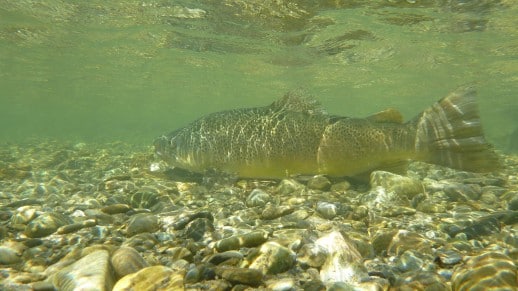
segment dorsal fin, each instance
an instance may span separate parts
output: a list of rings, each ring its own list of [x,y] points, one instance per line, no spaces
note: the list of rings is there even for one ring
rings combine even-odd
[[[386,122],[402,124],[403,122],[403,117],[401,113],[397,110],[393,108],[388,108],[384,110],[367,117],[368,120],[375,122],[382,122],[380,123]]]
[[[321,107],[319,102],[314,99],[302,89],[296,89],[298,90],[289,91],[281,98],[272,103],[270,106],[275,112],[283,111],[304,112],[312,115],[319,114],[327,114],[325,110]]]

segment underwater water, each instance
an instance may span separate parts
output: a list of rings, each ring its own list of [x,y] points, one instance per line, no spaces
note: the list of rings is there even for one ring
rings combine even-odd
[[[445,1],[324,1],[256,1],[234,0],[212,1],[64,1],[2,0],[0,6],[0,141],[14,142],[31,138],[46,138],[71,141],[121,141],[148,146],[156,136],[182,126],[210,112],[234,108],[267,105],[290,90],[303,87],[332,114],[363,117],[388,107],[398,108],[409,119],[440,98],[461,85],[473,84],[477,87],[482,118],[487,137],[500,151],[517,151],[518,103],[518,2],[509,0]]]

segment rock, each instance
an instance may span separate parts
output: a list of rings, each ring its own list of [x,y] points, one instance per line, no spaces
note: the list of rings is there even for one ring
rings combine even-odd
[[[36,209],[30,206],[22,206],[22,207],[17,208],[15,213],[11,216],[11,224],[15,225],[16,224],[22,224],[24,225],[36,217]]]
[[[462,264],[457,265],[454,269],[452,277],[452,289],[461,291],[468,290],[516,290],[518,279],[518,274],[517,267],[511,258],[504,254],[498,252],[491,251],[476,256],[470,257]]]
[[[262,207],[266,205],[268,203],[272,201],[272,199],[271,195],[264,191],[256,188],[251,191],[246,200],[246,205],[249,207]]]
[[[393,237],[387,249],[387,254],[392,255],[399,256],[408,250],[416,251],[422,253],[430,254],[431,252],[432,242],[424,237],[416,233],[404,230],[399,230]]]
[[[73,220],[65,215],[60,213],[52,212],[50,213],[45,213],[37,217],[27,224],[25,231],[26,235],[32,238],[37,238],[44,237],[53,233],[60,227],[65,225],[72,224]]]
[[[176,271],[170,268],[159,265],[145,268],[137,272],[125,276],[118,281],[113,288],[113,291],[117,291],[136,290],[143,291],[166,290],[184,290],[184,284],[183,279],[185,271]]]
[[[462,257],[457,251],[451,250],[438,250],[436,253],[435,263],[436,262],[442,267],[452,267],[457,264],[461,262],[462,258]]]
[[[295,261],[295,253],[288,249],[275,242],[266,242],[261,246],[259,250],[259,254],[253,261],[248,268],[257,269],[261,271],[264,275],[271,274],[275,274],[280,273],[286,271],[291,268]]]
[[[345,240],[343,236],[338,231],[334,231],[327,234],[315,241],[315,244],[325,249],[328,254],[327,258],[322,266],[320,270],[320,280],[325,283],[330,282],[344,282],[355,283],[368,276],[366,269],[362,264],[362,257],[353,244]]]
[[[284,291],[299,290],[298,286],[296,284],[295,280],[292,278],[283,278],[281,279],[277,279],[269,280],[266,282],[266,286],[267,290],[278,291]]]
[[[148,232],[152,233],[159,229],[158,220],[156,216],[151,214],[144,213],[140,213],[131,217],[128,224],[126,231],[128,237],[134,236],[139,233]]]
[[[78,231],[78,230],[89,227],[92,227],[96,225],[96,220],[94,219],[89,219],[76,223],[70,224],[62,226],[57,229],[56,233],[61,234],[66,234]]]
[[[265,220],[270,220],[274,219],[290,214],[296,209],[290,206],[275,206],[271,204],[267,204],[265,208],[261,214],[261,218]]]
[[[351,185],[348,181],[344,181],[336,183],[331,186],[330,191],[335,192],[341,193],[345,193],[346,191],[350,189]]]
[[[475,200],[479,199],[479,198],[482,193],[482,189],[479,185],[475,184],[467,184],[453,183],[445,185],[443,191],[448,197],[451,201],[468,201]]]
[[[186,227],[185,232],[184,232],[186,237],[191,239],[195,241],[199,241],[203,239],[205,236],[209,236],[210,238],[210,234],[214,231],[214,226],[211,220],[206,218],[199,218],[190,222]]]
[[[416,213],[416,210],[412,208],[408,207],[400,206],[395,205],[395,206],[384,209],[381,213],[382,216],[387,217],[394,217],[402,215],[412,215]]]
[[[64,268],[53,275],[50,276],[49,281],[51,281],[58,290],[111,290],[113,286],[114,280],[111,269],[109,259],[109,252],[105,250],[97,250],[83,257],[74,263]]]
[[[263,231],[255,231],[242,235],[238,235],[226,238],[219,241],[215,244],[215,247],[218,252],[222,252],[232,250],[236,250],[242,247],[252,247],[260,245],[266,241],[268,237],[268,233]]]
[[[112,214],[125,213],[131,210],[131,208],[130,206],[126,204],[122,204],[118,203],[119,204],[114,204],[106,206],[101,208],[101,211],[107,214]]]
[[[416,271],[407,273],[406,276],[402,277],[397,280],[393,286],[395,290],[450,290],[450,287],[445,281],[442,277],[434,272],[425,272],[418,270]]]
[[[331,185],[331,183],[327,177],[320,175],[316,175],[318,176],[314,176],[308,180],[307,185],[307,186],[309,189],[318,190],[324,191],[329,189]]]
[[[292,192],[300,191],[304,189],[304,185],[303,185],[296,181],[291,179],[283,179],[279,184],[277,188],[277,192],[281,195],[288,195],[294,193]]]
[[[22,261],[21,255],[22,257],[23,251],[27,248],[24,244],[14,241],[6,241],[1,245],[0,246],[0,265],[9,265],[18,263]]]
[[[338,213],[339,211],[338,206],[332,203],[321,201],[317,203],[316,208],[316,212],[320,214],[322,217],[330,220],[334,218]]]
[[[254,287],[261,285],[263,278],[263,274],[260,270],[243,268],[233,267],[228,267],[217,267],[215,270],[217,275],[230,282],[234,284],[243,284],[248,285]]]
[[[301,264],[316,268],[320,268],[323,265],[327,258],[328,254],[327,250],[323,246],[312,243],[309,243],[302,246],[297,255],[297,259]]]
[[[207,262],[214,265],[218,265],[226,261],[231,260],[236,260],[240,261],[244,258],[243,254],[237,251],[225,251],[227,252],[218,253],[214,254],[207,258]]]
[[[407,177],[383,171],[375,171],[371,173],[370,180],[371,189],[375,189],[377,187],[382,187],[388,192],[395,192],[398,196],[403,197],[411,198],[415,195],[424,191],[423,186],[420,181]]]
[[[112,255],[110,261],[117,277],[121,278],[125,276],[136,272],[146,267],[148,267],[148,263],[144,259],[134,248],[130,247],[119,247]]]

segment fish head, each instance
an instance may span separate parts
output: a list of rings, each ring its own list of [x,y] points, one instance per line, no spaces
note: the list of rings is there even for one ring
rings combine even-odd
[[[163,160],[164,160],[173,164],[175,164],[175,160],[177,159],[177,145],[176,140],[174,136],[168,136],[164,135],[155,139],[154,144],[155,152],[157,156]]]
[[[196,170],[198,166],[198,162],[193,156],[192,147],[189,142],[189,138],[185,135],[185,131],[178,130],[167,135],[163,135],[155,139],[154,144],[155,152],[158,157],[174,167],[178,167],[187,170]]]

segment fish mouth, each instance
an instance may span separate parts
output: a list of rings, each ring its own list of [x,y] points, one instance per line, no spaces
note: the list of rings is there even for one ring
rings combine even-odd
[[[160,157],[164,157],[167,151],[168,143],[169,145],[168,139],[166,136],[162,136],[160,137],[155,139],[154,143],[155,153],[156,154]]]

